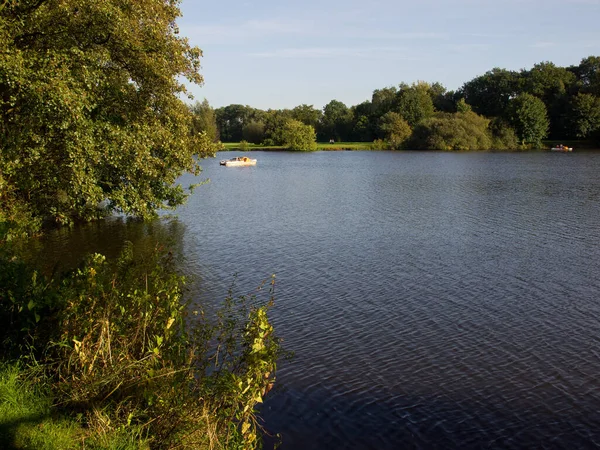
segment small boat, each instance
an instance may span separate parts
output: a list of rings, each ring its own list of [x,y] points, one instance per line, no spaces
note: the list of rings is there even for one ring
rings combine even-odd
[[[561,145],[557,147],[552,147],[550,150],[554,152],[572,152],[574,148]]]
[[[224,160],[220,161],[220,165],[223,165],[227,167],[244,166],[252,166],[256,165],[257,161],[256,159],[251,159],[247,157],[243,156],[245,157],[236,157],[228,160]]]

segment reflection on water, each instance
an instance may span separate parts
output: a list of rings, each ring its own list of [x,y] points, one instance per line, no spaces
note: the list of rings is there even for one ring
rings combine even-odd
[[[48,236],[43,254],[49,261],[91,251],[118,253],[124,239],[141,242],[156,235],[172,238],[185,257],[185,268],[200,280],[192,295],[207,303],[224,297],[235,272],[241,290],[250,290],[272,273],[277,273],[276,305],[271,315],[287,349],[295,352],[294,360],[280,363],[279,386],[262,408],[268,431],[283,434],[283,449],[328,448],[586,448],[600,445],[600,296],[600,154],[521,154],[342,152],[304,154],[256,152],[257,167],[219,168],[218,159],[204,161],[202,178],[210,178],[178,212],[179,220],[146,224],[117,220]]]

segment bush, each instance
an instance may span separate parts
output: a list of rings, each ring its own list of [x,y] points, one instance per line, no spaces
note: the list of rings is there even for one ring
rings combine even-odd
[[[52,394],[64,413],[78,413],[89,432],[88,438],[95,439],[108,430],[114,433],[130,430],[155,448],[213,446],[254,448],[259,442],[254,408],[273,385],[276,361],[280,353],[279,341],[267,319],[267,311],[273,300],[272,296],[261,305],[255,297],[235,296],[232,289],[217,320],[207,321],[199,308],[193,313],[189,304],[182,301],[185,279],[177,273],[174,255],[159,247],[150,254],[134,257],[132,245],[127,247],[116,264],[109,264],[102,255],[93,255],[76,271],[48,281],[14,259],[3,259],[2,266],[14,280],[3,293],[1,308],[5,357],[16,354],[24,348],[20,340],[28,336],[27,344],[33,351],[40,379],[48,380]]]
[[[306,125],[299,121],[291,119],[286,122],[283,131],[283,136],[284,144],[289,150],[300,151],[317,151],[316,134],[314,129],[311,125]]]
[[[458,151],[467,150],[487,150],[491,148],[492,144],[491,132],[488,130],[489,120],[472,112],[468,111],[463,113],[439,113],[434,117],[426,119],[415,127],[409,145],[413,148],[417,149]]]

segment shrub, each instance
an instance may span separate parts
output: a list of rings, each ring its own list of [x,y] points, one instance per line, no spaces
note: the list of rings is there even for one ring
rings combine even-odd
[[[310,125],[306,125],[299,121],[292,119],[286,122],[283,131],[283,138],[284,144],[289,150],[300,151],[313,151],[317,150],[316,135],[314,128]]]
[[[268,302],[259,303],[255,296],[235,296],[232,289],[223,310],[215,320],[207,320],[199,308],[193,315],[190,304],[183,301],[184,278],[177,273],[175,257],[162,248],[134,258],[133,249],[129,244],[116,264],[111,264],[101,255],[93,255],[75,272],[48,281],[14,259],[4,259],[2,268],[16,276],[1,304],[4,348],[11,348],[14,354],[23,348],[19,339],[31,335],[27,344],[33,347],[37,369],[50,384],[52,393],[63,412],[78,413],[89,432],[88,438],[95,439],[107,430],[117,434],[129,430],[155,448],[213,446],[253,448],[259,443],[255,407],[272,386],[280,349],[279,342],[267,317],[267,310],[273,301],[272,292]]]

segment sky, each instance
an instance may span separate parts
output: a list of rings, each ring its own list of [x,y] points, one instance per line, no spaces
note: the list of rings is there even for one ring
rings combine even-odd
[[[512,70],[529,69],[536,63],[549,61],[559,66],[577,65],[587,56],[600,56],[600,0],[305,0],[301,1],[271,0],[225,0],[215,1],[181,0],[182,17],[178,21],[181,35],[203,50],[202,66],[203,86],[189,85],[195,100],[207,99],[214,108],[234,104],[242,104],[262,109],[292,108],[304,103],[320,109],[334,99],[351,106],[370,99],[374,89],[419,81],[439,82],[449,90],[456,90],[466,82],[496,67]]]

